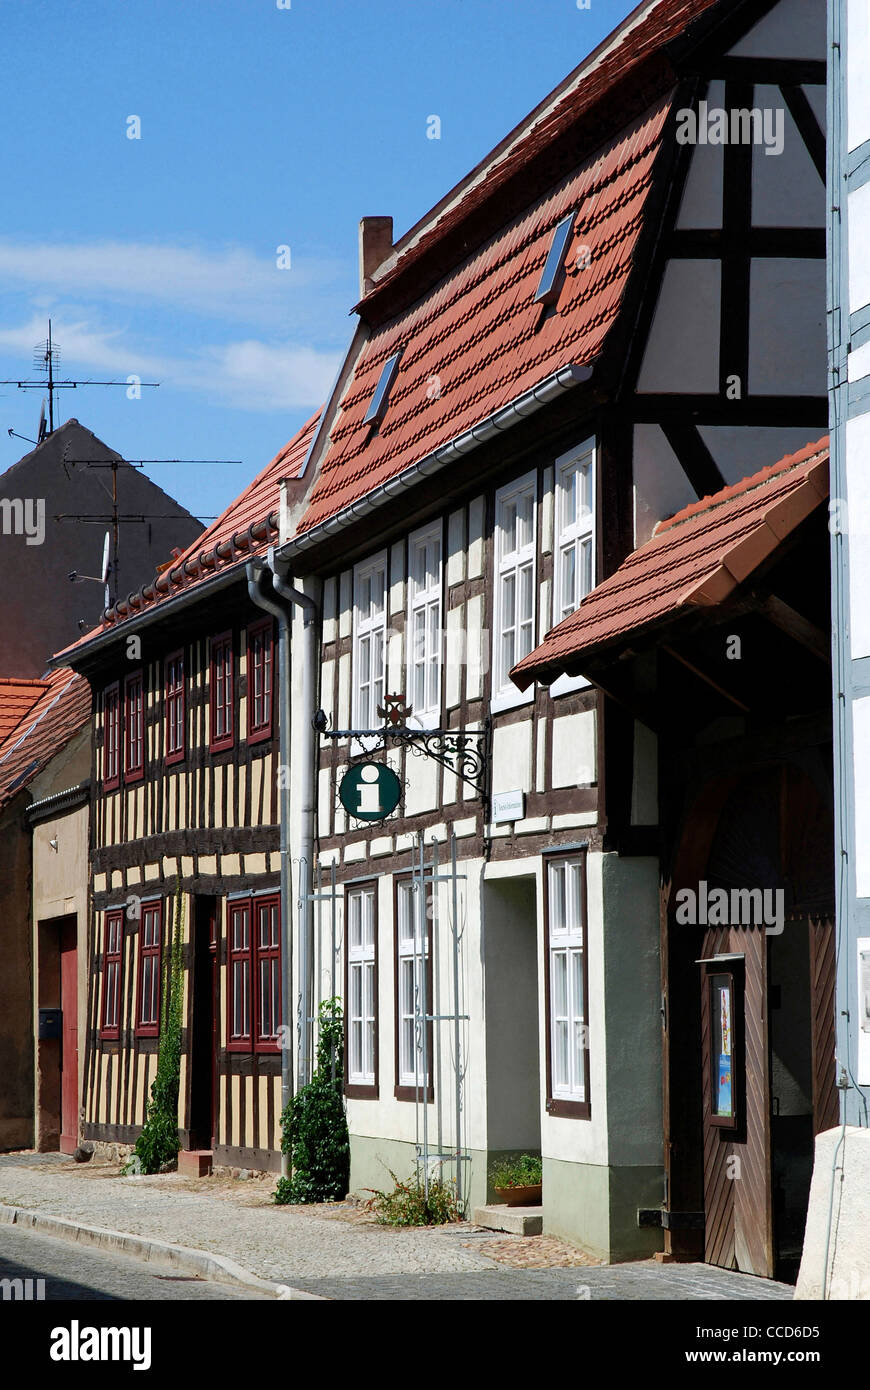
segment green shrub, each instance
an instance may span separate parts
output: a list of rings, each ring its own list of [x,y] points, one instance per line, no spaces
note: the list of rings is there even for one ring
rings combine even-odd
[[[542,1183],[542,1160],[540,1156],[524,1154],[519,1157],[496,1160],[489,1169],[490,1184],[495,1188],[507,1188],[537,1185]]]
[[[176,1161],[179,1148],[178,1116],[183,1008],[182,945],[184,904],[180,877],[177,882],[169,947],[164,957],[157,1069],[151,1090],[144,1127],[137,1139],[133,1153],[122,1169],[123,1174],[140,1173],[153,1174]]]
[[[440,1178],[429,1178],[428,1193],[418,1175],[402,1183],[390,1169],[395,1186],[392,1192],[374,1191],[365,1208],[374,1213],[380,1223],[400,1227],[434,1225],[463,1220],[463,1213],[457,1202],[454,1183]]]
[[[310,1203],[343,1199],[348,1191],[350,1164],[350,1145],[342,1092],[344,1027],[341,1001],[336,998],[322,1002],[318,1011],[319,1037],[316,1068],[311,1080],[292,1097],[282,1114],[282,1152],[290,1157],[291,1176],[279,1180],[274,1196],[276,1204]]]

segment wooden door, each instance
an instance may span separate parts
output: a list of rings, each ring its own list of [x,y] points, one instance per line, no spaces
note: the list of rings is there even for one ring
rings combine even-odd
[[[773,1277],[774,1261],[771,1189],[771,1152],[767,994],[767,943],[763,928],[727,928],[706,932],[703,958],[723,957],[721,964],[704,964],[701,969],[701,1031],[705,1237],[706,1262],[764,1277]],[[727,1120],[718,1114],[714,1088],[719,1056],[711,977],[720,978],[726,970],[733,983],[732,1001],[734,1038],[732,1059],[733,1115]]]
[[[835,1005],[836,965],[834,930],[833,920],[829,917],[810,921],[810,959],[812,1006],[813,1116],[815,1134],[836,1127],[840,1120],[840,1102],[837,1084],[835,1048],[836,1044]]]
[[[60,1151],[69,1154],[73,1153],[78,1145],[79,1096],[78,1091],[78,1003],[77,980],[77,926],[75,920],[61,927],[60,960],[62,1026],[61,1045],[61,1118]]]

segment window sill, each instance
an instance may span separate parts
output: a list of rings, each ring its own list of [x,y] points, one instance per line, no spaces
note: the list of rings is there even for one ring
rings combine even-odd
[[[249,731],[247,738],[247,744],[249,746],[264,742],[271,738],[272,734],[271,722],[269,725],[258,729]]]
[[[144,768],[140,768],[133,770],[124,773],[124,783],[128,786],[140,782],[144,780]]]
[[[166,754],[164,759],[165,765],[170,766],[182,763],[185,759],[185,750],[175,752]]]
[[[588,1100],[581,1101],[556,1098],[549,1098],[546,1103],[547,1114],[553,1117],[591,1119],[591,1106]]]
[[[353,1082],[347,1081],[344,1087],[344,1094],[349,1099],[372,1099],[377,1100],[379,1097],[379,1086],[375,1083],[366,1083],[358,1081]]]
[[[397,1084],[394,1089],[394,1098],[399,1101],[415,1103],[423,1091],[422,1087],[418,1088],[413,1085],[409,1085]],[[434,1086],[430,1084],[426,1093],[426,1101],[429,1103],[434,1103]]]

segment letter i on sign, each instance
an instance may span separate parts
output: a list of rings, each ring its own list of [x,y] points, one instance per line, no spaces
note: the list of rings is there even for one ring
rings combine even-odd
[[[378,784],[379,776],[377,767],[369,765],[362,768],[360,772],[361,781],[369,785],[360,786],[358,790],[358,808],[361,813],[368,813],[377,814],[381,809],[380,792]]]

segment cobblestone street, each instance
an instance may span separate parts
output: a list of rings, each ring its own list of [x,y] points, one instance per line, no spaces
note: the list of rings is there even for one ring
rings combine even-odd
[[[791,1287],[701,1265],[660,1266],[653,1261],[606,1267],[589,1264],[581,1253],[549,1237],[499,1237],[464,1224],[441,1228],[396,1230],[375,1224],[360,1209],[344,1205],[309,1208],[276,1207],[271,1201],[274,1178],[182,1178],[176,1174],[129,1178],[120,1177],[117,1165],[96,1161],[82,1166],[58,1155],[0,1155],[0,1202],[91,1226],[127,1232],[227,1256],[257,1276],[333,1300],[657,1300],[791,1300]]]

